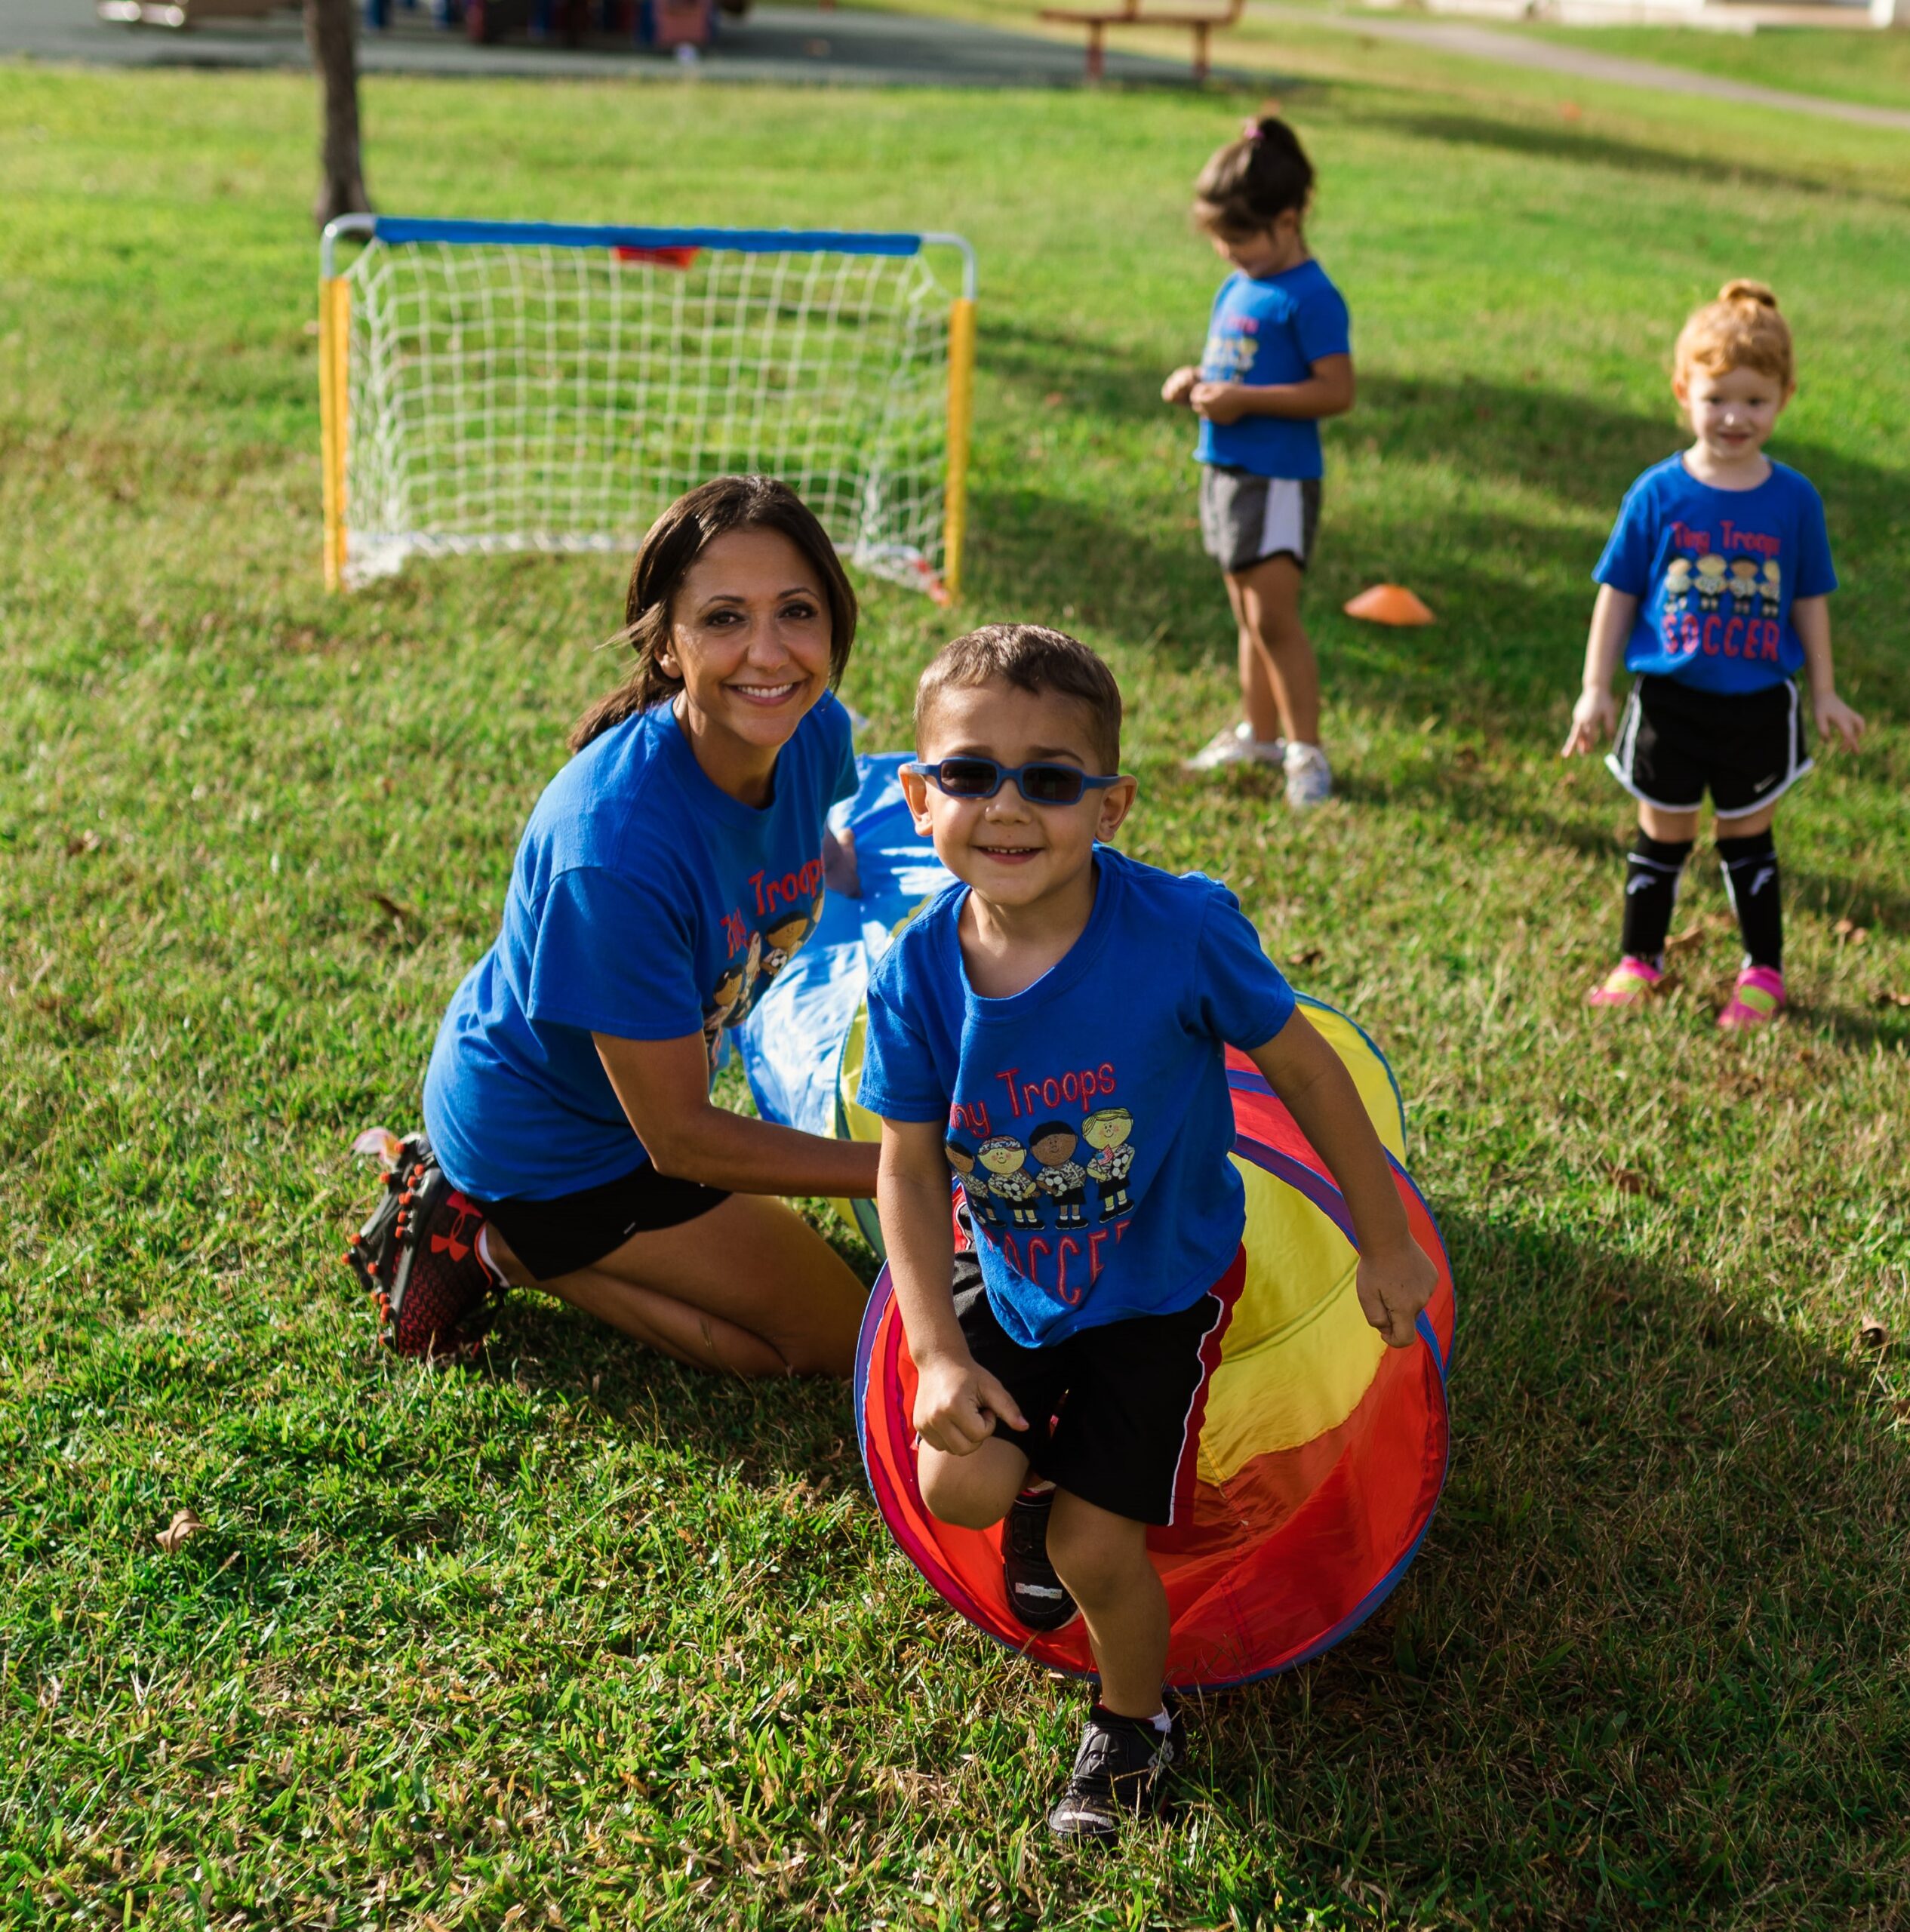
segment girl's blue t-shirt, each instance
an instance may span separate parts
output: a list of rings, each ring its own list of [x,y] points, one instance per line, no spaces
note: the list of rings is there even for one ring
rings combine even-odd
[[[1289,385],[1307,380],[1315,363],[1327,357],[1350,353],[1350,321],[1345,300],[1317,262],[1309,259],[1275,276],[1257,281],[1236,271],[1222,285],[1215,300],[1200,372],[1204,380],[1263,386]],[[1323,475],[1323,455],[1317,420],[1249,415],[1226,426],[1202,420],[1195,454],[1197,460],[1272,478],[1314,479]]]
[[[1649,469],[1631,486],[1594,576],[1595,580],[1638,599],[1638,609],[1625,657],[1629,671],[1673,678],[1696,688],[1724,693],[1748,693],[1789,681],[1804,663],[1804,650],[1792,618],[1795,599],[1825,595],[1837,589],[1822,503],[1813,486],[1797,471],[1773,460],[1766,480],[1750,491],[1723,491],[1696,480],[1676,455]]]
[[[552,1199],[622,1177],[647,1158],[598,1058],[592,1034],[658,1041],[703,1032],[715,1066],[722,1029],[736,1026],[814,927],[822,907],[824,817],[857,784],[849,716],[834,695],[826,694],[804,717],[777,758],[771,802],[755,809],[723,792],[703,771],[669,703],[641,712],[605,732],[577,754],[551,782],[531,814],[514,862],[500,937],[458,988],[441,1025],[426,1077],[423,1110],[433,1149],[453,1184],[478,1199]]]
[[[1065,957],[1034,984],[1009,998],[980,998],[969,988],[957,928],[967,887],[949,887],[905,926],[871,974],[861,1106],[891,1121],[946,1122],[950,1163],[967,1194],[990,1303],[1006,1332],[1024,1346],[1048,1346],[1081,1329],[1189,1307],[1220,1278],[1235,1256],[1244,1226],[1244,1189],[1228,1157],[1235,1130],[1223,1047],[1259,1048],[1281,1031],[1296,1002],[1230,891],[1198,873],[1178,877],[1098,848],[1096,903],[1083,934]]]

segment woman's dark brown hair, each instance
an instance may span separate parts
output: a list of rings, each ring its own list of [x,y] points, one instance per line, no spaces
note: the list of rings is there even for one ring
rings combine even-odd
[[[681,689],[681,681],[663,672],[657,660],[669,640],[672,600],[687,572],[713,540],[733,531],[770,528],[786,537],[814,570],[830,609],[832,688],[838,681],[848,660],[859,614],[857,599],[831,541],[817,518],[789,485],[764,475],[727,475],[685,492],[667,508],[646,535],[633,567],[626,598],[626,626],[614,641],[629,643],[635,654],[635,666],[622,685],[585,712],[567,741],[574,752],[635,714],[672,698]]]
[[[1315,178],[1312,165],[1290,125],[1276,115],[1265,115],[1248,122],[1239,137],[1216,151],[1205,165],[1197,181],[1193,214],[1201,226],[1226,238],[1239,238],[1269,229],[1289,210],[1304,214],[1310,199]]]

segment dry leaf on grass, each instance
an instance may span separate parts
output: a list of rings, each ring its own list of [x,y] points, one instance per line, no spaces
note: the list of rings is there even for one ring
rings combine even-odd
[[[70,858],[92,854],[101,849],[103,840],[97,831],[89,828],[67,841],[65,854]]]
[[[1667,937],[1665,949],[1668,953],[1683,952],[1701,944],[1705,937],[1705,928],[1702,923],[1694,923],[1681,932]]]
[[[1648,1195],[1654,1191],[1648,1177],[1638,1170],[1608,1162],[1606,1165],[1606,1172],[1613,1185],[1621,1192],[1633,1195]]]
[[[1856,923],[1847,916],[1838,919],[1833,926],[1833,932],[1841,941],[1855,946],[1864,943],[1868,937],[1868,929]]]
[[[1317,946],[1306,948],[1288,955],[1285,962],[1287,965],[1296,968],[1309,967],[1320,963],[1324,957],[1323,950]]]
[[[1876,1004],[1881,1006],[1888,1006],[1910,1009],[1910,993],[1883,990],[1878,992],[1875,997]]]
[[[1889,1340],[1888,1331],[1883,1322],[1872,1312],[1866,1311],[1859,1316],[1859,1340],[1866,1348],[1878,1349],[1884,1346]]]
[[[415,911],[404,906],[382,892],[374,891],[366,896],[389,917],[399,925],[415,925],[420,923],[420,915]]]
[[[160,1547],[168,1554],[174,1553],[192,1537],[205,1530],[208,1527],[190,1508],[182,1508],[175,1512],[168,1528],[157,1534],[156,1540]]]

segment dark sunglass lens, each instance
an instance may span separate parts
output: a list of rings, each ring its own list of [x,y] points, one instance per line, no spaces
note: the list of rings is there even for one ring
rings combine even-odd
[[[944,792],[954,795],[977,797],[989,795],[997,784],[996,768],[990,761],[972,758],[952,758],[943,761],[940,768],[940,785]]]
[[[1020,781],[1025,795],[1032,802],[1061,805],[1072,804],[1081,798],[1084,789],[1082,774],[1075,768],[1054,764],[1033,764],[1025,768]]]

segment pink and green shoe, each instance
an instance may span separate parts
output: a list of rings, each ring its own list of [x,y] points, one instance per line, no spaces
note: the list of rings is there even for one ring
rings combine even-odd
[[[1717,1023],[1721,1029],[1729,1031],[1751,1030],[1772,1022],[1786,1001],[1782,972],[1767,967],[1750,966],[1739,972],[1730,1001],[1719,1014]]]
[[[1587,994],[1587,1003],[1597,1008],[1634,1008],[1643,1005],[1653,997],[1665,977],[1663,969],[1640,957],[1627,955],[1605,979]]]

